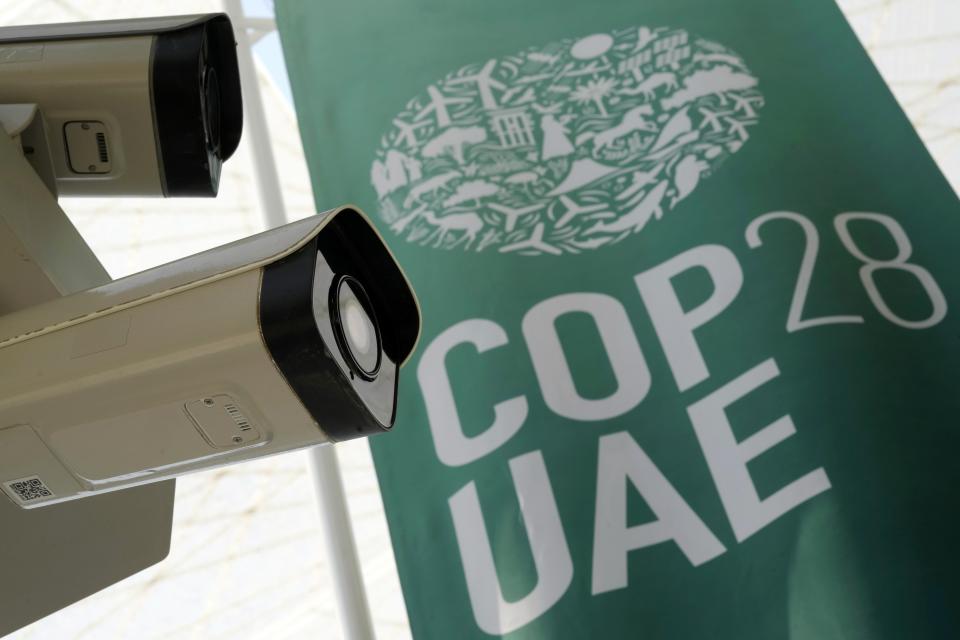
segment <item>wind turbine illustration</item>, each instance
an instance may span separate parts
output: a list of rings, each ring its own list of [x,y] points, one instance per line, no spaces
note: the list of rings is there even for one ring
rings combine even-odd
[[[743,113],[745,118],[757,118],[757,113],[753,106],[754,103],[762,104],[763,98],[759,96],[742,96],[734,93],[730,93],[729,96],[734,102],[733,112],[739,111]]]
[[[430,103],[416,114],[415,121],[422,121],[428,114],[433,113],[438,127],[445,127],[451,124],[451,119],[447,107],[450,105],[469,103],[472,99],[468,97],[450,97],[445,95],[434,85],[430,85],[427,90],[430,99]]]
[[[483,107],[488,110],[498,108],[497,102],[493,94],[493,89],[502,91],[507,87],[502,83],[493,79],[491,76],[497,64],[497,60],[491,58],[480,71],[475,74],[464,76],[447,82],[448,85],[455,85],[469,83],[475,83],[477,87]]]
[[[488,203],[488,207],[492,210],[504,216],[505,231],[509,233],[515,229],[518,219],[522,216],[540,209],[546,204],[541,202],[536,204],[530,205],[525,207],[515,208],[510,207],[496,203]]]
[[[589,205],[583,205],[578,203],[571,198],[565,195],[560,195],[559,199],[566,210],[562,216],[555,222],[555,227],[559,228],[565,226],[576,216],[600,211],[606,208],[606,204],[600,203]]]
[[[502,253],[514,252],[518,252],[526,250],[533,250],[554,255],[562,255],[562,250],[548,243],[543,240],[545,226],[543,222],[538,222],[534,227],[530,237],[524,240],[501,247],[499,251]]]
[[[429,124],[428,122],[419,122],[409,123],[398,118],[394,118],[393,123],[399,131],[396,136],[395,143],[398,144],[405,141],[409,149],[414,149],[417,145],[418,141],[416,135],[417,130]]]

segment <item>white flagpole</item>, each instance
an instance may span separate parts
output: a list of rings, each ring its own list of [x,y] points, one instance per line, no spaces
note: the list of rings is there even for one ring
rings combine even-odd
[[[374,640],[375,636],[336,452],[332,446],[318,446],[309,452],[310,465],[329,563],[335,583],[341,623],[346,640]],[[261,34],[277,29],[274,22],[260,18],[246,18],[241,0],[223,0],[225,9],[234,24],[238,60],[241,76],[245,116],[244,131],[251,145],[259,198],[267,227],[274,227],[288,222],[273,153],[252,51],[254,39],[247,29],[254,29]]]
[[[335,579],[339,613],[344,636],[348,640],[374,640],[375,636],[343,485],[336,451],[333,446],[317,446],[310,451],[311,469],[326,542],[328,561]]]
[[[254,41],[248,31],[249,25],[243,9],[241,0],[223,0],[225,9],[234,25],[235,38],[237,42],[237,56],[241,79],[244,113],[243,133],[249,141],[251,147],[258,193],[262,211],[267,227],[272,228],[289,222],[287,215],[277,172],[252,50]],[[264,33],[264,21],[258,18],[253,27]]]

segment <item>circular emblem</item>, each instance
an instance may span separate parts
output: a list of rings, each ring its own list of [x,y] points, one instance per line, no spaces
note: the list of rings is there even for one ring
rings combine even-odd
[[[535,255],[577,253],[619,242],[680,205],[718,164],[743,146],[764,102],[756,80],[740,57],[720,44],[695,37],[680,29],[639,27],[566,40],[467,66],[446,76],[407,103],[382,139],[370,172],[382,216],[395,233],[414,243],[437,248]]]

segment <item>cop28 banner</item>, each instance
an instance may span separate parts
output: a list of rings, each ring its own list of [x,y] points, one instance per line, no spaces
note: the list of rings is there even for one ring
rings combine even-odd
[[[838,11],[830,0],[614,0],[598,3],[557,0],[278,2],[278,17],[318,207],[355,202],[371,214],[407,271],[423,304],[424,328],[419,351],[403,372],[397,426],[371,443],[415,638],[683,638],[792,639],[943,638],[960,636],[958,529],[960,371],[960,205]]]

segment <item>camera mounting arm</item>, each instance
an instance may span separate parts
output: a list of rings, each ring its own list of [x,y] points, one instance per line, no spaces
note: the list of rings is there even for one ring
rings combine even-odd
[[[30,511],[24,510],[0,493],[0,565],[3,569],[0,585],[0,637],[162,560],[169,550],[175,482],[171,480]],[[58,204],[55,196],[35,164],[26,158],[24,146],[32,146],[37,158],[42,156],[42,147],[24,143],[32,135],[42,134],[42,119],[34,105],[0,105],[0,316],[18,310],[111,281],[109,276]],[[30,433],[28,426],[0,424],[0,451],[6,438]],[[33,553],[23,553],[24,539],[42,551],[42,559]]]
[[[42,128],[42,119],[35,105],[0,105],[0,125],[5,135],[0,136],[0,315],[109,282],[110,277],[58,204],[55,195],[43,178],[42,170],[30,161],[29,156],[42,156],[45,143],[37,128]]]
[[[30,164],[47,189],[56,197],[57,193],[57,183],[47,137],[47,128],[38,104],[31,103],[20,103],[16,104],[0,104],[0,127],[19,147],[24,157]]]
[[[20,134],[32,123],[37,111],[37,104],[10,104],[8,105],[0,105],[0,124],[7,135],[14,139],[19,138]]]

